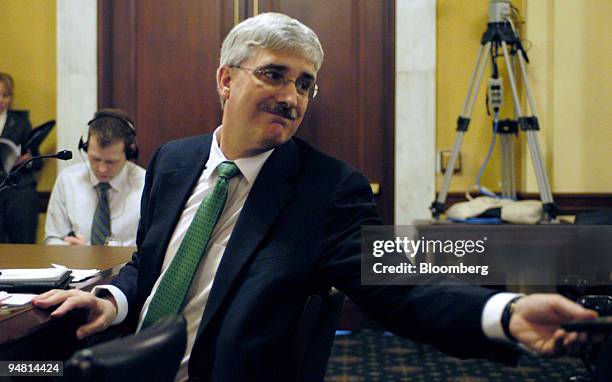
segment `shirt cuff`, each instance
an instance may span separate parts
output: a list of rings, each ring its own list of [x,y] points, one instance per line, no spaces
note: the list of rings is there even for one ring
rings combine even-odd
[[[510,293],[499,293],[494,295],[487,301],[483,310],[481,322],[484,334],[490,339],[493,340],[514,344],[505,334],[502,325],[501,320],[504,309],[509,302],[516,297],[523,296],[522,294]]]
[[[128,312],[128,304],[127,299],[125,295],[120,289],[113,285],[101,285],[93,288],[94,289],[90,292],[97,297],[105,291],[111,294],[115,300],[117,307],[117,314],[111,325],[116,325],[122,323],[126,317]]]

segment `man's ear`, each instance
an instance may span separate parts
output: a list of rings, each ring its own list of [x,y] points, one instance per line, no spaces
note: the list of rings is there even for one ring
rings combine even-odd
[[[230,91],[231,73],[231,69],[227,66],[223,66],[217,69],[217,89],[218,93],[221,98],[225,99],[229,98]]]

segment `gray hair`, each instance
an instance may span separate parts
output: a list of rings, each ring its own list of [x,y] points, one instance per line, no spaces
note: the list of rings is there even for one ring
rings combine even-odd
[[[322,47],[318,38],[314,31],[297,20],[281,13],[264,13],[245,20],[234,27],[225,38],[221,49],[220,66],[237,66],[250,57],[256,47],[275,51],[290,52],[298,52],[313,64],[315,71],[319,70],[322,64],[324,55]]]

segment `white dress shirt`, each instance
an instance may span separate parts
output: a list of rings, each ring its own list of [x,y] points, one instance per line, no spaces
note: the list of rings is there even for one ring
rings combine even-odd
[[[1,113],[0,114],[0,136],[1,136],[4,130],[5,125],[7,120],[8,115],[7,110],[5,110]]]
[[[186,351],[178,372],[175,381],[185,381],[188,377],[188,361],[217,270],[228,242],[251,188],[261,169],[273,150],[270,150],[253,157],[234,160],[241,173],[230,181],[228,197],[225,207],[214,229],[206,252],[195,274],[186,298],[186,303],[181,312],[187,322],[188,337]],[[140,313],[137,331],[139,331],[151,301],[164,274],[176,253],[203,198],[212,191],[217,179],[216,166],[222,162],[227,160],[219,148],[217,138],[218,128],[213,135],[209,158],[196,186],[186,204],[169,243],[163,263],[161,275],[156,282]],[[494,295],[486,304],[482,317],[482,329],[488,337],[495,340],[508,341],[501,328],[501,316],[506,303],[517,295],[509,293]],[[110,292],[117,303],[118,313],[112,325],[120,324],[127,317],[128,308],[127,299],[121,290],[111,285],[96,286],[92,292],[97,295],[103,290]]]
[[[89,246],[93,218],[98,202],[98,196],[95,188],[100,182],[90,170],[88,163],[79,163],[70,166],[63,170],[58,176],[49,201],[45,227],[45,244],[60,245],[66,244],[62,238],[72,231],[85,237],[85,241]],[[136,246],[136,234],[140,217],[140,200],[144,183],[145,169],[127,161],[120,173],[109,182],[108,196],[111,213],[111,236],[125,246]]]

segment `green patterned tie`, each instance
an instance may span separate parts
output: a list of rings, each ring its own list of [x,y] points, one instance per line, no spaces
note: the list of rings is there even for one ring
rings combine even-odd
[[[229,183],[232,178],[239,174],[239,170],[234,163],[225,161],[217,166],[218,178],[213,191],[203,199],[184,237],[176,254],[165,273],[152,299],[142,326],[143,329],[169,314],[178,314],[183,304],[186,295],[201,259],[206,250],[210,238],[214,228],[222,212],[227,198]]]
[[[91,245],[104,245],[106,239],[111,233],[111,217],[108,199],[108,191],[110,187],[109,183],[101,182],[96,186],[98,195],[98,203],[92,223],[91,236]]]

